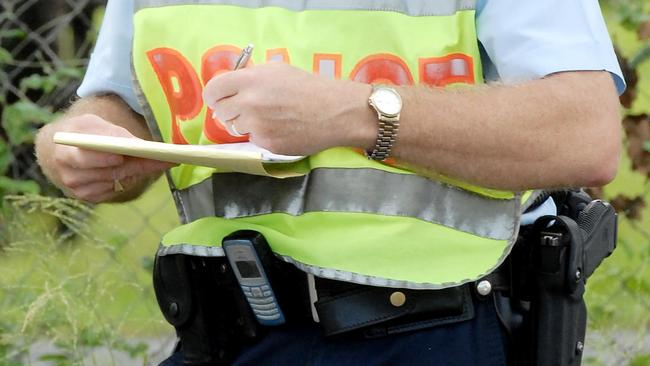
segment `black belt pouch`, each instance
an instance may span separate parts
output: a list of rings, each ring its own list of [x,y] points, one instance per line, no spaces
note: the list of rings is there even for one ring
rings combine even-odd
[[[334,335],[354,331],[362,331],[366,337],[377,337],[469,320],[474,317],[474,309],[471,292],[468,285],[437,290],[412,290],[358,285],[323,279],[316,279],[318,298],[315,306],[325,335]]]

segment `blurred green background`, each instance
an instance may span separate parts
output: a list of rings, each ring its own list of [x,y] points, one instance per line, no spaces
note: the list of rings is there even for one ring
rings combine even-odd
[[[3,1],[0,15],[1,114],[0,145],[0,255],[0,365],[92,365],[155,364],[173,348],[173,333],[158,310],[150,281],[154,255],[161,235],[177,223],[175,210],[164,181],[159,181],[138,200],[124,204],[105,204],[90,206],[64,198],[46,182],[35,164],[33,153],[33,136],[38,127],[55,119],[60,109],[66,106],[82,75],[103,14],[104,0]],[[588,289],[589,325],[584,365],[650,365],[650,212],[646,206],[650,199],[650,28],[650,2],[643,0],[611,0],[601,2],[611,34],[625,70],[629,88],[622,98],[626,147],[618,175],[610,185],[590,189],[592,195],[609,199],[619,210],[619,241],[617,250],[590,279]]]

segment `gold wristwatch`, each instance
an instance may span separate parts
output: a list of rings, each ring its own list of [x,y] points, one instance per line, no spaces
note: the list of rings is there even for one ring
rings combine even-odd
[[[396,136],[398,131],[400,115],[402,108],[402,100],[398,92],[394,89],[386,86],[378,85],[373,85],[373,90],[369,98],[369,105],[377,112],[378,120],[378,133],[376,143],[372,151],[366,151],[367,157],[374,160],[382,161],[387,159],[395,142]]]

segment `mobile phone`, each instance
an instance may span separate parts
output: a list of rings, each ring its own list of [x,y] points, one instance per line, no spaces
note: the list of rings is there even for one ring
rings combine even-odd
[[[284,324],[285,320],[265,269],[272,258],[273,254],[264,237],[259,233],[254,231],[245,230],[236,232],[223,239],[222,247],[241,288],[255,316],[260,324],[271,326]]]

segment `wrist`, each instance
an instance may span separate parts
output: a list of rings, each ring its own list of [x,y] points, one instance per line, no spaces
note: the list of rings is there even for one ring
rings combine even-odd
[[[374,146],[377,135],[377,114],[368,106],[368,99],[372,91],[372,85],[358,82],[345,82],[341,92],[337,93],[337,101],[334,107],[338,111],[336,121],[337,128],[340,137],[337,146],[344,146],[360,148],[366,150]]]

